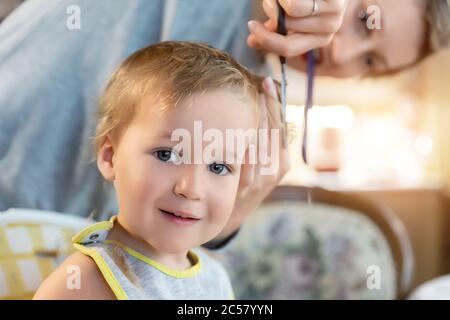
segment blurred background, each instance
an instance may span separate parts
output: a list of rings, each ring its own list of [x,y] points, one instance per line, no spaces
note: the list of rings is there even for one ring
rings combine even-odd
[[[285,185],[298,185],[323,188],[370,198],[379,205],[388,207],[404,223],[410,237],[416,262],[414,286],[450,271],[450,204],[448,194],[448,187],[450,180],[450,91],[448,85],[450,81],[450,51],[445,50],[425,61],[422,65],[398,75],[374,79],[359,78],[346,80],[329,78],[317,78],[315,82],[314,107],[310,112],[308,123],[308,150],[310,165],[305,165],[301,158],[301,145],[303,122],[303,110],[306,93],[306,76],[291,69],[288,70],[288,99],[287,120],[290,126],[290,149],[292,161],[292,169],[281,183]],[[267,57],[276,75],[279,69],[276,57]]]
[[[303,121],[303,110],[306,92],[305,75],[289,68],[288,73],[288,102],[287,119],[290,124],[291,142],[291,154],[294,167],[284,181],[287,184],[316,185],[330,188],[345,189],[360,189],[433,188],[445,185],[450,181],[449,143],[450,131],[448,124],[450,93],[447,87],[450,80],[450,51],[443,51],[416,68],[399,75],[372,80],[362,78],[346,80],[321,77],[315,80],[314,106],[309,117],[309,141],[308,150],[310,166],[304,165],[300,156]],[[276,57],[269,57],[274,73],[278,72]]]

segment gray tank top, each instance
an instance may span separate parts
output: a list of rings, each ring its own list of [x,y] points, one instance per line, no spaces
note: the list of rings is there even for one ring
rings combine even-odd
[[[108,284],[118,299],[130,299],[134,300],[151,299],[195,300],[200,299],[208,300],[215,299],[225,300],[234,299],[234,296],[229,278],[224,268],[201,248],[189,251],[189,255],[192,265],[189,269],[181,270],[175,270],[161,264],[118,242],[106,239],[109,231],[113,225],[115,216],[109,221],[99,222],[84,229],[73,238],[73,242],[76,249],[93,259]]]

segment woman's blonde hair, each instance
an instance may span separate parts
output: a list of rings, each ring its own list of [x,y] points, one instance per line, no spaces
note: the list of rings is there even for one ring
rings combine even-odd
[[[423,7],[423,17],[425,24],[425,30],[420,54],[418,59],[407,65],[396,69],[389,70],[380,74],[370,75],[374,77],[395,75],[399,72],[414,66],[438,51],[445,48],[448,48],[450,41],[450,15],[449,0],[416,0],[416,3]]]
[[[427,27],[427,36],[425,45],[424,56],[425,57],[443,48],[448,47],[450,39],[450,13],[449,4],[448,0],[426,0],[425,20]]]
[[[258,115],[258,92],[262,92],[262,78],[253,74],[249,70],[242,66],[228,54],[204,44],[179,41],[168,41],[149,46],[136,52],[126,59],[114,72],[100,100],[97,125],[93,143],[96,154],[107,136],[114,140],[118,139],[121,129],[128,124],[136,113],[136,109],[143,97],[150,94],[154,96],[163,108],[176,107],[180,102],[194,94],[221,88],[225,88],[242,95]]]

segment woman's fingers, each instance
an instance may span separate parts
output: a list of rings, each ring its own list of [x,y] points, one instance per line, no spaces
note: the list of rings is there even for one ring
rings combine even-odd
[[[247,149],[246,155],[245,162],[242,167],[241,172],[239,187],[239,196],[242,198],[247,196],[249,192],[255,193],[256,190],[258,190],[260,184],[259,173],[261,169],[261,162],[259,156],[261,154],[267,154],[267,137],[264,137],[264,130],[267,131],[268,125],[267,113],[266,108],[264,95],[262,93],[259,97],[259,122],[257,135],[256,139],[257,143],[254,150]],[[256,163],[250,163],[250,157],[249,159],[250,152],[254,152],[254,159],[251,160],[256,160]]]
[[[239,185],[239,195],[241,199],[252,195],[260,197],[262,199],[274,188],[289,169],[289,157],[288,146],[282,143],[285,131],[281,119],[280,111],[281,111],[276,88],[272,79],[268,76],[263,82],[264,93],[260,94],[259,106],[260,110],[259,126],[256,150],[256,164],[250,163],[246,157],[246,162],[242,167],[240,184]]]
[[[282,179],[287,173],[290,169],[290,155],[288,145],[288,143],[284,144],[281,144],[281,146],[279,154],[279,161],[278,178],[277,183],[282,180]]]
[[[255,173],[255,181],[260,174],[261,166],[267,162],[267,158],[269,147],[269,134],[268,136],[269,130],[269,122],[266,101],[265,94],[260,94],[259,98],[260,102],[259,104],[260,108],[260,117],[258,133],[257,142],[257,164],[255,167],[256,172]]]
[[[264,79],[263,83],[266,111],[267,115],[266,115],[268,123],[268,127],[271,129],[281,129],[283,125],[281,117],[281,106],[279,101],[276,87],[274,81],[269,77]]]
[[[252,151],[248,149],[246,153],[245,160],[241,167],[241,171],[239,183],[239,197],[244,198],[248,195],[248,191],[255,182],[255,170],[256,164],[254,164],[249,162],[249,152],[251,152]]]
[[[315,34],[329,34],[336,33],[339,29],[342,23],[343,16],[335,17],[337,16],[312,16],[314,17],[300,19],[296,18],[286,17],[285,20],[286,29],[290,32],[308,33]],[[277,31],[277,20],[268,19],[264,24],[267,29],[273,32]]]
[[[225,227],[217,239],[222,239],[228,236],[239,227],[242,223],[254,210],[260,206],[262,202],[278,184],[283,177],[289,170],[289,152],[286,144],[284,148],[278,140],[272,141],[270,129],[280,129],[280,108],[277,94],[275,86],[271,78],[266,78],[263,83],[264,93],[260,95],[260,117],[257,147],[256,164],[243,165],[240,177],[244,179],[239,183],[239,191],[232,214]],[[260,154],[269,156],[269,163],[262,163]],[[275,162],[274,170],[269,174],[264,174],[263,171],[274,164]],[[271,149],[273,143],[278,143],[278,148]],[[253,169],[253,172],[248,171]],[[250,180],[253,183],[249,184]]]
[[[296,19],[286,19],[286,26],[289,31],[289,35],[297,31],[300,34],[316,33],[320,34],[324,36],[324,42],[325,44],[327,39],[331,39],[333,37],[326,37],[330,36],[339,30],[342,21],[337,21],[337,23],[335,19],[327,19],[316,17],[312,17],[314,18],[302,20]],[[261,38],[268,37],[258,32],[254,33],[250,33],[247,39],[247,43],[251,48],[258,49],[263,49]],[[277,25],[275,21],[268,19],[264,24],[265,29],[270,33],[277,33]],[[286,46],[289,40],[287,40],[282,43],[278,46]],[[281,36],[276,38],[282,39]],[[265,48],[269,50],[271,48]]]
[[[276,166],[278,168],[276,181],[279,182],[289,169],[290,165],[290,159],[287,140],[287,131],[281,117],[281,106],[278,100],[276,86],[271,78],[266,78],[263,83],[266,98],[265,103],[267,107],[268,119],[268,125],[271,130],[278,130],[278,135],[273,136],[269,135],[269,146],[275,143],[279,144],[273,149],[279,154],[272,154],[270,155],[273,161],[277,161]],[[278,139],[276,141],[272,141],[273,137]]]
[[[290,57],[303,54],[310,50],[326,46],[330,43],[335,33],[340,29],[348,0],[277,0],[286,12],[285,21],[287,32],[287,37],[277,33],[277,25],[279,8],[276,0],[263,0],[263,8],[266,14],[270,19],[263,24],[256,21],[250,21],[249,26],[250,34],[247,40],[249,46],[256,49],[263,49],[286,57]],[[314,14],[312,14],[315,7]]]
[[[275,32],[268,30],[264,24],[254,20],[249,22],[249,29],[251,33],[251,39],[248,39],[252,44],[257,45],[273,53],[287,57],[295,56],[306,53],[310,50],[328,45],[332,39],[332,34],[315,34],[291,33],[286,36],[281,35]]]
[[[285,0],[278,0],[279,3],[284,10],[288,16],[295,18],[302,18],[311,17],[314,10],[314,16],[325,15],[329,15],[338,14],[342,12],[346,6],[347,0]],[[271,18],[276,20],[278,15],[278,9],[277,0],[263,0],[263,9],[267,16]]]
[[[261,47],[257,39],[257,37],[250,34],[247,39],[247,44],[250,48],[257,49],[261,49]]]
[[[310,33],[324,33],[322,34],[334,33],[338,31],[342,21],[334,18],[328,17],[313,17],[305,19],[297,19],[286,17],[285,21],[287,29],[291,32]],[[263,23],[267,30],[273,32],[277,32],[277,22],[271,19],[270,19]]]

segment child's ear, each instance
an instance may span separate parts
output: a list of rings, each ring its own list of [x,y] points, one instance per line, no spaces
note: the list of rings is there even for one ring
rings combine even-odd
[[[112,182],[115,178],[114,165],[114,146],[109,136],[107,136],[104,140],[98,152],[97,159],[97,165],[101,173],[105,179]]]

